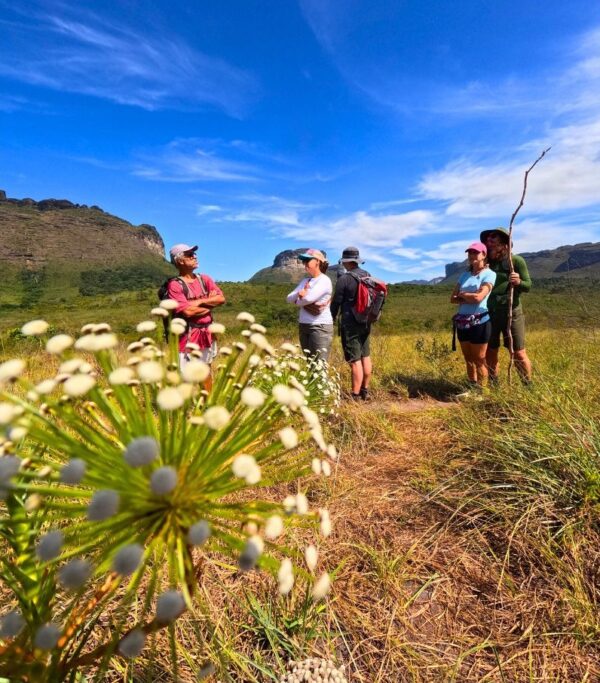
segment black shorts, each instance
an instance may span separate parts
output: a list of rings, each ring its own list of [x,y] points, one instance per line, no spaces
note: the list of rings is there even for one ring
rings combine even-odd
[[[460,342],[468,342],[474,344],[486,344],[489,342],[492,332],[492,324],[489,319],[487,322],[464,329],[457,329],[457,337]]]
[[[350,363],[362,360],[362,358],[370,356],[370,347],[369,343],[370,325],[360,324],[354,321],[347,320],[343,320],[341,326],[341,338],[344,355],[345,360]]]

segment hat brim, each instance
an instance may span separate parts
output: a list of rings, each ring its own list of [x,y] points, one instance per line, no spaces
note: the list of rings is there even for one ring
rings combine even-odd
[[[298,259],[302,261],[307,261],[312,259],[316,259],[320,262],[324,262],[325,261],[321,259],[314,255],[308,254],[302,254],[298,256]]]
[[[365,261],[359,258],[341,258],[339,263],[346,263],[353,262],[358,264],[362,264],[366,262]]]
[[[493,233],[496,233],[501,236],[502,241],[507,245],[509,241],[509,236],[504,233],[496,229],[491,229],[480,232],[480,242],[485,243],[489,235]]]

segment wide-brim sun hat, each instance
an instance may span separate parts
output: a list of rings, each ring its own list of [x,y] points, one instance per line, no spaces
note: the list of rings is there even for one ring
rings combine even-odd
[[[485,243],[489,235],[493,233],[497,233],[502,235],[502,239],[505,244],[508,244],[510,237],[509,232],[506,228],[502,227],[498,227],[494,228],[485,230],[480,233],[480,242]]]
[[[360,258],[360,254],[358,248],[352,246],[344,249],[339,263],[354,262],[361,265],[365,261]]]

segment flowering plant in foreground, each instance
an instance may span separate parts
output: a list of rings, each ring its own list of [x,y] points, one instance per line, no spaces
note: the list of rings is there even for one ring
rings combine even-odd
[[[261,366],[256,368],[252,383],[267,393],[271,392],[274,386],[282,383],[291,385],[302,393],[305,399],[305,404],[321,415],[336,415],[341,399],[340,376],[335,368],[322,359],[305,354],[298,345],[285,342],[280,347],[277,355],[266,360]]]
[[[220,349],[210,393],[203,389],[210,370],[201,360],[193,359],[180,371],[177,365],[178,337],[185,329],[184,321],[172,320],[170,348],[162,349],[154,321],[139,324],[139,333],[156,333],[129,345],[127,361],[120,363],[116,337],[106,324],[86,325],[77,341],[64,334],[47,339],[46,350],[60,359],[58,372],[34,385],[25,378],[26,362],[15,358],[0,365],[0,508],[1,553],[0,578],[13,595],[13,605],[0,611],[0,676],[35,681],[72,680],[87,665],[94,664],[100,680],[112,655],[132,658],[142,653],[149,635],[166,626],[175,640],[174,622],[192,603],[204,552],[215,553],[240,572],[261,568],[273,574],[282,595],[293,589],[295,571],[309,581],[315,601],[324,597],[330,588],[328,573],[317,575],[318,551],[312,542],[303,554],[283,543],[287,526],[311,526],[325,537],[332,531],[328,510],[311,510],[301,487],[280,502],[260,498],[260,488],[311,473],[329,475],[337,451],[325,441],[317,414],[307,406],[305,394],[290,381],[291,373],[267,393],[251,383],[253,375],[279,357],[262,332],[249,328],[246,340]],[[110,609],[111,631],[103,640],[94,630],[101,611]],[[23,327],[24,334],[43,335],[48,325],[34,320]],[[253,318],[244,312],[238,318],[253,325]],[[160,304],[166,312],[171,301]]]

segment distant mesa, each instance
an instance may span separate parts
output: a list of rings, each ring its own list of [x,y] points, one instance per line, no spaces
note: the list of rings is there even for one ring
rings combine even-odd
[[[247,281],[254,284],[267,283],[286,283],[297,284],[306,274],[302,262],[298,259],[299,255],[304,254],[309,247],[284,250],[275,256],[272,266],[261,269]],[[337,263],[328,269],[328,275],[335,277],[337,273]],[[326,257],[326,252],[322,250]]]

